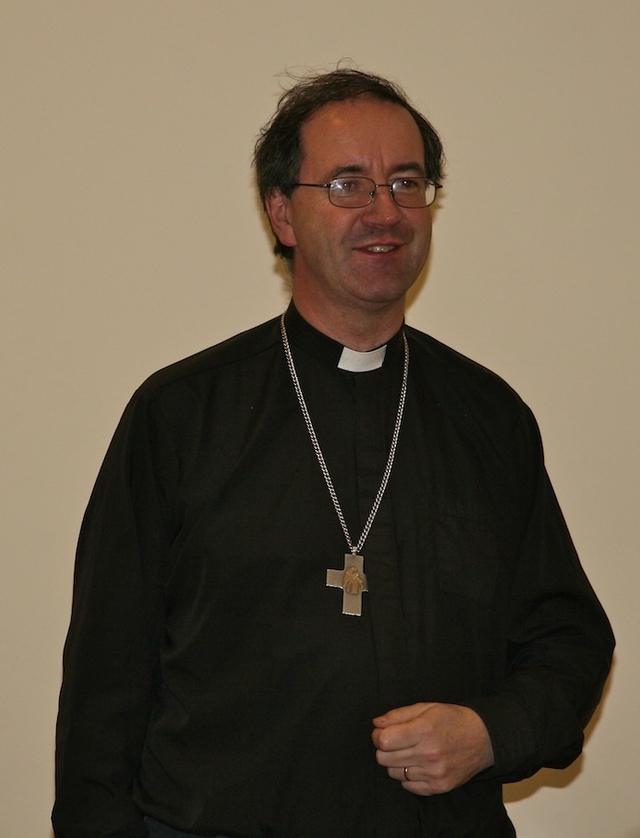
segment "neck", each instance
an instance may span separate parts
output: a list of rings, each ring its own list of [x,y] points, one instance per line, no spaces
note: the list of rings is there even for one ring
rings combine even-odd
[[[307,322],[319,331],[346,347],[363,353],[387,343],[401,328],[404,320],[404,300],[396,301],[392,304],[377,308],[349,310],[345,311],[343,307],[333,310],[325,306],[319,307],[308,304],[304,299],[298,299],[294,291],[293,301],[297,309]]]

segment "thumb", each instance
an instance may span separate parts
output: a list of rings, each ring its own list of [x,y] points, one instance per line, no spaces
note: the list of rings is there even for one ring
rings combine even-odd
[[[433,705],[432,703],[423,702],[415,704],[393,709],[382,715],[373,719],[373,723],[376,728],[383,728],[411,721]]]

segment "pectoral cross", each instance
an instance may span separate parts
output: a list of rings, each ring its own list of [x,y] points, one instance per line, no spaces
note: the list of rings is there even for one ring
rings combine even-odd
[[[326,578],[326,586],[331,587],[342,588],[343,595],[342,613],[347,615],[362,616],[362,593],[368,591],[367,578],[363,570],[364,557],[356,554],[344,554],[344,570],[327,569]]]

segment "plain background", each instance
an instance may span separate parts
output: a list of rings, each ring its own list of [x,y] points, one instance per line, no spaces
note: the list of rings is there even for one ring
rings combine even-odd
[[[619,643],[616,667],[582,758],[567,772],[547,771],[504,792],[521,838],[640,838],[638,720],[640,622],[639,505],[639,153],[640,3],[633,0],[333,0],[157,0],[17,0],[0,4],[2,222],[1,351],[2,366],[1,645],[0,830],[13,838],[49,838],[54,730],[62,646],[69,616],[74,544],[93,480],[120,413],[134,388],[153,370],[280,313],[288,298],[253,191],[249,162],[256,133],[274,109],[285,69],[332,68],[343,58],[399,81],[441,132],[448,152],[448,178],[437,208],[432,256],[407,320],[503,375],[535,410],[545,439],[548,467],[587,571],[614,623]]]

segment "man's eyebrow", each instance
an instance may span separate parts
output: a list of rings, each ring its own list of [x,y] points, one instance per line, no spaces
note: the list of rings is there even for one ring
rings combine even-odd
[[[394,167],[393,171],[397,173],[407,173],[409,172],[414,173],[418,173],[418,176],[425,177],[426,173],[424,165],[420,163],[416,162],[409,162],[405,163],[402,163],[395,167]]]
[[[335,168],[329,175],[327,179],[331,180],[344,175],[363,175],[364,170],[362,166],[355,164]]]
[[[403,162],[393,167],[392,171],[395,175],[399,176],[404,173],[411,173],[425,178],[425,170],[424,165],[416,162]],[[348,165],[337,167],[328,174],[327,181],[346,175],[359,175],[364,176],[364,167],[357,164]]]

